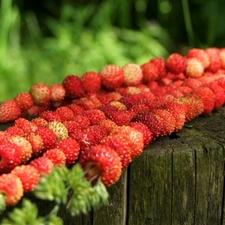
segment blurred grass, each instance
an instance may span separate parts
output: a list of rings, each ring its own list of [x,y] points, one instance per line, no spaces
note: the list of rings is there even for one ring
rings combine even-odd
[[[62,0],[37,2],[47,11],[44,15],[33,10],[24,10],[21,4],[27,5],[32,4],[24,0],[1,0],[0,7],[0,101],[12,98],[17,94],[23,91],[28,91],[31,85],[38,82],[44,82],[48,84],[61,83],[64,77],[69,74],[75,74],[80,76],[87,71],[98,71],[106,64],[112,63],[122,66],[126,63],[131,62],[141,64],[155,57],[167,57],[170,53],[175,51],[183,53],[190,47],[205,47],[218,43],[223,44],[224,29],[220,20],[225,17],[221,10],[225,4],[223,0],[183,0],[179,2],[172,0],[159,0],[155,1],[141,0],[129,1],[111,0],[79,1]]]

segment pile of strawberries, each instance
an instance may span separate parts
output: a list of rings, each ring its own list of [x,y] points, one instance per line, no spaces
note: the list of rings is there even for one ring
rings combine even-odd
[[[86,73],[81,77],[74,75],[68,75],[61,84],[48,85],[43,83],[34,84],[29,91],[18,94],[15,98],[4,102],[0,106],[0,123],[14,122],[14,124],[0,133],[0,191],[1,195],[0,199],[5,196],[6,205],[15,205],[22,197],[25,192],[30,192],[37,186],[42,175],[50,173],[53,167],[64,165],[70,166],[79,162],[85,171],[88,179],[94,184],[100,178],[105,186],[110,186],[119,180],[123,170],[136,158],[140,156],[146,146],[158,137],[168,135],[181,129],[188,122],[202,114],[208,114],[225,104],[225,49],[211,48],[204,49],[190,49],[186,56],[176,53],[171,54],[166,60],[162,58],[154,58],[140,66],[133,63],[128,63],[122,67],[111,64],[105,66],[98,73],[91,71]]]

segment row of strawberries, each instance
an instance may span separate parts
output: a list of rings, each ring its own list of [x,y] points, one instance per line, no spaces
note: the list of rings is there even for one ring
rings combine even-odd
[[[207,114],[223,105],[225,100],[224,50],[212,48],[206,50],[196,49],[191,49],[186,57],[175,53],[170,55],[166,61],[161,58],[156,58],[140,66],[130,63],[121,68],[115,65],[107,65],[99,73],[93,72],[88,72],[81,77],[70,75],[65,78],[62,84],[55,84],[50,86],[40,83],[33,85],[29,92],[20,93],[12,100],[8,100],[0,105],[0,119],[2,123],[15,120],[15,124],[4,131],[0,132],[0,184],[0,192],[6,194],[6,205],[15,205],[22,197],[24,192],[33,191],[43,173],[49,173],[54,165],[72,165],[79,160],[84,170],[88,170],[87,177],[94,183],[100,176],[103,183],[108,187],[118,181],[123,170],[136,158],[142,153],[143,149],[159,136],[168,135],[181,129],[185,123],[202,114]],[[28,115],[38,115],[40,117],[29,120],[22,118]]]

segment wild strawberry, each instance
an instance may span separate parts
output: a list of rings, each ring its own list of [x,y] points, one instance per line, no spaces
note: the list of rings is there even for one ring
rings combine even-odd
[[[74,117],[73,121],[77,122],[79,125],[81,129],[87,128],[87,127],[91,125],[91,121],[90,120],[87,116],[81,115],[78,115],[74,116]]]
[[[119,126],[126,125],[128,125],[130,121],[131,121],[135,114],[134,112],[130,110],[131,111],[112,111],[110,115],[107,117],[110,119],[114,122]]]
[[[10,138],[11,136],[12,135],[8,134],[4,131],[0,131],[0,144],[4,142]]]
[[[34,102],[32,96],[31,97],[30,93],[26,92],[22,92],[22,93],[17,94],[15,98],[15,102],[17,103],[19,107],[22,111],[26,111],[31,108],[34,104]]]
[[[90,119],[90,124],[93,125],[99,124],[102,120],[106,118],[104,113],[101,110],[97,109],[88,109],[90,110],[86,110],[83,112],[84,113],[82,114]]]
[[[110,133],[113,129],[117,127],[117,124],[111,120],[106,118],[107,119],[102,120],[99,124],[99,126],[101,126],[106,130],[107,134],[111,134]]]
[[[200,80],[193,78],[188,78],[183,82],[183,86],[187,86],[191,88],[191,89],[195,89],[201,86],[202,86],[202,82]]]
[[[158,71],[158,79],[162,79],[162,78],[166,77],[167,73],[165,59],[161,57],[156,57],[158,58],[154,58],[149,61],[152,63],[157,67]]]
[[[205,70],[209,65],[210,63],[208,54],[207,53],[205,50],[197,48],[193,48],[189,50],[187,54],[187,58],[195,58],[199,60],[202,64]]]
[[[5,142],[0,144],[0,174],[2,173],[11,171],[13,168],[21,164],[22,158],[22,153],[21,148],[17,145],[13,143],[7,142]]]
[[[38,128],[42,127],[46,127],[48,124],[48,122],[44,119],[40,117],[36,118],[35,118],[30,121],[35,124],[36,124]]]
[[[11,206],[15,205],[20,201],[23,196],[24,192],[22,183],[20,179],[20,178],[13,174],[9,173],[10,174],[4,174],[0,176],[0,194],[6,196],[6,206]]]
[[[139,112],[133,119],[132,121],[137,122],[143,123],[143,124],[147,126],[152,133],[153,137],[153,140],[161,135],[162,129],[162,128],[164,125],[163,119],[159,116],[155,114],[152,112]]]
[[[68,138],[68,131],[65,125],[61,122],[55,121],[53,121],[48,124],[48,128],[49,128],[56,134],[57,140],[58,141],[60,141]]]
[[[30,192],[34,190],[34,189],[39,183],[40,174],[38,170],[34,167],[30,165],[21,165],[16,167],[10,172],[13,174],[20,178],[20,179],[22,183],[24,192]]]
[[[219,50],[219,53],[221,61],[221,68],[224,69],[225,69],[225,48],[223,48]]]
[[[49,110],[47,110],[43,112],[39,115],[40,117],[40,118],[44,119],[48,122],[57,121],[61,121],[60,115],[55,111]]]
[[[144,141],[144,147],[146,147],[152,142],[153,138],[152,132],[151,132],[147,126],[142,123],[136,122],[132,122],[128,124],[130,125],[129,126],[137,130],[142,133]]]
[[[16,102],[15,100],[8,100],[0,104],[0,123],[5,123],[13,121],[21,116],[21,110],[19,106]]]
[[[137,85],[141,83],[143,76],[142,70],[139,65],[133,63],[129,63],[123,66],[124,74],[124,84],[128,86]]]
[[[101,145],[96,145],[81,155],[80,160],[81,165],[86,172],[86,177],[94,183],[100,178],[102,182],[105,186],[110,186],[117,182],[120,178],[122,173],[122,167],[120,158],[118,154],[111,148],[107,146]]]
[[[213,110],[215,106],[215,102],[216,100],[215,95],[211,89],[207,87],[201,86],[203,87],[196,88],[198,89],[193,90],[194,94],[196,94],[201,100],[204,106],[204,109],[203,114],[209,114]]]
[[[27,117],[30,116],[30,117],[34,117],[39,115],[43,112],[50,109],[50,105],[46,105],[40,106],[34,105],[29,109],[28,109],[26,113],[27,113]]]
[[[225,102],[225,90],[218,84],[214,82],[210,83],[206,86],[208,87],[212,90],[215,96],[215,103],[214,108],[215,110],[221,107]]]
[[[173,132],[175,131],[176,121],[176,120],[172,114],[168,111],[165,109],[157,109],[152,112],[157,116],[161,117],[163,120],[163,128],[162,126],[160,136],[164,136],[169,135]]]
[[[45,174],[50,174],[50,173],[54,166],[53,162],[51,160],[44,156],[39,156],[41,157],[36,158],[31,161],[29,165],[35,167],[37,169],[41,176]]]
[[[176,120],[175,124],[175,128],[174,131],[177,131],[182,129],[186,121],[186,106],[179,103],[175,101],[170,101],[172,102],[168,102],[160,107],[161,109],[165,109],[171,113],[175,119]]]
[[[66,97],[74,99],[74,98],[78,98],[83,96],[84,94],[84,90],[81,79],[76,75],[69,75],[65,77],[62,84],[66,92]]]
[[[100,93],[98,94],[97,97],[100,101],[103,104],[107,104],[113,101],[118,100],[122,97],[120,93],[116,91],[110,91],[112,92],[108,92],[104,93],[106,92]]]
[[[187,64],[186,68],[185,73],[187,77],[194,77],[194,78],[202,76],[204,71],[204,67],[201,61],[196,58],[190,58],[188,59],[187,60]]]
[[[75,99],[72,101],[75,105],[76,104],[81,107],[85,110],[90,109],[94,109],[96,107],[93,101],[88,97],[81,97],[83,98]]]
[[[50,102],[50,93],[51,95],[50,89],[48,85],[44,83],[37,83],[33,85],[32,85],[29,91],[30,95],[31,95],[35,105],[39,106],[46,105]]]
[[[115,106],[119,111],[123,111],[127,110],[127,106],[126,108],[125,104],[121,103],[123,102],[117,101],[113,101],[109,103],[111,104],[109,105]]]
[[[25,136],[25,133],[23,129],[16,126],[12,126],[8,127],[5,131],[5,133],[9,135],[10,136]]]
[[[13,143],[20,147],[22,154],[22,158],[21,163],[26,163],[31,158],[32,154],[32,147],[30,143],[25,137],[17,136],[12,136],[8,141],[11,143]]]
[[[81,128],[78,122],[74,121],[67,121],[63,122],[63,123],[67,130],[69,135],[74,132],[74,131],[79,129],[80,131]]]
[[[217,84],[221,86],[224,90],[225,92],[225,77],[221,78],[219,78],[216,82]]]
[[[96,145],[96,140],[94,136],[95,135],[91,133],[86,130],[76,130],[70,134],[70,137],[77,141],[80,147],[80,152],[82,153],[87,150],[89,150],[92,146]]]
[[[57,142],[57,137],[55,133],[49,128],[45,127],[41,128],[39,128],[36,133],[41,137],[44,143],[44,148],[45,150],[50,149],[55,147]]]
[[[172,53],[167,59],[166,62],[166,66],[167,70],[175,74],[179,74],[184,72],[186,68],[187,63],[187,59],[183,56],[180,54],[176,53]]]
[[[57,148],[61,149],[65,155],[66,157],[66,163],[67,165],[71,165],[75,163],[76,159],[77,160],[80,153],[80,147],[77,141],[71,138],[69,138],[61,141],[57,144]]]
[[[93,72],[94,71],[89,71],[82,75],[81,79],[82,81],[84,90],[88,93],[92,93],[97,92],[101,89],[102,78],[99,73]]]
[[[107,64],[109,65],[104,66],[101,70],[99,74],[101,75],[102,79],[102,85],[107,88],[110,89],[114,89],[119,87],[123,84],[124,80],[124,70],[120,67],[116,65],[112,64]]]
[[[147,82],[153,81],[157,79],[158,79],[159,73],[159,71],[157,67],[154,63],[150,62],[149,62],[142,64],[141,67],[143,75],[143,82],[149,83]]]
[[[101,144],[105,146],[107,146],[111,148],[115,151],[116,151],[120,158],[122,165],[122,169],[124,169],[131,163],[132,159],[131,154],[131,150],[129,144],[119,135],[110,135],[101,140]]]
[[[135,86],[129,86],[125,88],[124,89],[121,93],[121,90],[120,92],[123,96],[127,94],[130,95],[136,94],[140,94],[141,93],[141,89],[139,87]]]
[[[14,126],[18,127],[22,129],[26,135],[30,133],[31,132],[36,132],[38,128],[38,126],[34,123],[30,121],[25,119],[26,118],[18,118],[20,119],[16,119],[14,125]]]
[[[52,161],[54,165],[61,166],[66,164],[66,156],[64,152],[61,149],[57,148],[53,148],[55,149],[50,149],[46,151],[43,155],[44,156],[51,160]]]
[[[50,92],[50,101],[55,102],[60,102],[64,100],[65,98],[66,92],[62,84],[53,84],[49,86]]]
[[[68,107],[73,111],[74,115],[83,114],[81,113],[85,110],[84,109],[76,104],[72,104],[74,103],[68,105]]]
[[[28,140],[32,147],[32,156],[38,156],[42,154],[44,149],[44,144],[43,140],[40,135],[39,135],[35,133],[32,132],[30,133],[26,136],[27,141]]]
[[[63,106],[58,108],[54,111],[59,115],[60,119],[60,121],[63,122],[67,120],[69,120],[67,121],[73,120],[74,116],[74,114],[72,110],[68,107],[67,106]]]
[[[144,146],[144,138],[142,133],[136,129],[129,126],[118,126],[116,129],[112,130],[111,134],[109,135],[118,135],[122,137],[123,137],[124,141],[130,146],[131,151],[131,155],[132,159],[135,158],[137,158],[143,152]]]
[[[207,53],[208,54],[210,63],[208,67],[207,66],[207,71],[213,72],[214,73],[218,71],[221,67],[222,64],[219,51],[217,48],[215,48],[211,47],[213,48],[208,48],[205,50]]]
[[[91,125],[93,126],[88,126],[90,127],[86,128],[87,133],[91,133],[94,137],[97,145],[104,137],[108,136],[107,135],[107,131],[104,127],[97,125]]]
[[[184,85],[185,86],[181,86],[176,89],[181,92],[183,95],[188,94],[192,92],[192,88]]]

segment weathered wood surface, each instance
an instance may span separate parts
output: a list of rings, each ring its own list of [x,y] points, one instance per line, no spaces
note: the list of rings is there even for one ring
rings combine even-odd
[[[123,174],[119,182],[108,189],[110,195],[109,204],[102,208],[87,215],[81,215],[77,217],[71,217],[65,209],[61,208],[59,214],[64,220],[65,225],[162,225],[221,225],[225,224],[224,190],[224,170],[225,166],[224,162],[225,146],[225,106],[220,109],[206,116],[201,116],[187,124],[184,128],[175,135],[168,137],[159,138],[147,147],[141,156],[133,161],[127,170]],[[43,213],[48,211],[52,206],[42,202],[38,203],[40,209]]]

